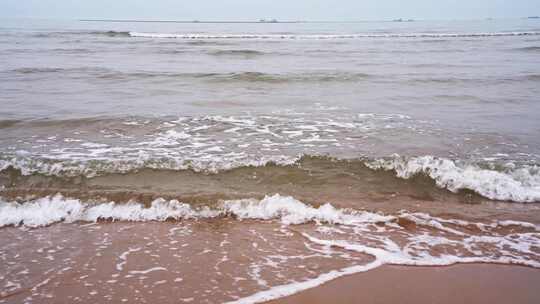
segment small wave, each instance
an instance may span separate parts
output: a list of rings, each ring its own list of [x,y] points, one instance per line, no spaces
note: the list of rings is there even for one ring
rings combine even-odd
[[[263,52],[254,50],[244,49],[242,50],[218,50],[209,52],[210,55],[219,56],[234,56],[251,57],[260,56],[266,54]]]
[[[540,52],[540,46],[529,46],[527,47],[523,47],[514,49],[514,50],[523,52],[527,52],[536,53]]]
[[[35,67],[37,68],[30,67],[28,68],[20,68],[12,70],[11,71],[11,72],[23,74],[30,74],[49,73],[55,73],[62,72],[66,69],[60,68],[43,68]]]
[[[45,74],[66,73],[70,72],[91,73],[104,73],[110,70],[96,67],[76,67],[68,68],[46,67],[21,67],[23,68],[12,69],[4,72],[20,74]]]
[[[98,78],[105,79],[123,79],[127,80],[135,78],[139,79],[152,78],[159,78],[198,79],[216,83],[239,82],[281,83],[296,82],[322,82],[345,81],[359,81],[373,77],[372,75],[361,73],[336,72],[334,73],[330,72],[293,74],[280,74],[249,71],[243,72],[221,73],[179,73],[157,72],[148,71],[132,72],[108,71],[99,75]],[[247,55],[249,58],[251,55]]]
[[[428,44],[437,44],[446,43],[450,41],[451,40],[443,39],[421,39],[423,40],[414,41],[415,43]]]
[[[56,49],[44,50],[44,51],[53,53],[72,54],[90,54],[95,52],[94,50],[81,48],[54,48]]]
[[[281,74],[252,71],[223,73],[192,73],[188,72],[184,73],[155,71],[121,71],[102,68],[86,67],[63,68],[43,67],[25,67],[4,71],[1,73],[11,73],[23,75],[56,74],[64,74],[68,77],[72,77],[72,73],[84,73],[85,76],[92,76],[98,79],[109,80],[125,80],[162,78],[165,79],[182,79],[201,80],[215,83],[240,82],[282,83],[295,82],[350,82],[366,80],[376,76],[364,73],[346,72],[317,72],[299,73]],[[231,52],[226,52],[218,56],[240,56],[247,57],[258,56],[264,53],[254,52],[256,53],[240,51],[239,53]],[[177,50],[173,53],[179,53],[184,52],[181,50]]]
[[[53,37],[55,33],[35,33],[31,35],[30,36],[30,37],[35,38],[46,38]]]
[[[12,127],[21,122],[20,120],[0,120],[0,129],[7,128],[8,128]]]
[[[101,35],[111,37],[131,37],[130,32],[125,31],[93,31],[95,32],[91,32],[88,34],[97,35]]]
[[[223,41],[218,41],[200,40],[187,40],[182,43],[193,46],[225,46],[232,45],[232,43]]]
[[[274,74],[258,72],[237,72],[239,73],[218,74],[206,75],[205,77],[211,78],[214,81],[221,81],[226,82],[230,81],[253,82],[283,83],[290,82],[321,82],[344,81],[359,81],[373,77],[372,75],[361,73],[350,73],[344,72],[328,73],[324,72],[318,73],[288,74]]]
[[[209,78],[214,81],[221,81],[225,82],[230,81],[253,82],[283,82],[287,80],[284,77],[277,74],[272,74],[260,72],[234,72],[236,73],[213,74],[204,75],[202,78]]]
[[[130,32],[125,31],[60,31],[56,32],[40,32],[32,34],[31,37],[36,38],[46,38],[57,37],[71,36],[92,35],[97,36],[120,37],[131,37]]]
[[[526,75],[522,77],[524,80],[533,81],[540,81],[540,74],[528,74],[530,75]]]
[[[495,84],[512,82],[535,81],[540,80],[540,75],[536,74],[529,74],[527,75],[515,75],[495,77],[477,78],[455,77],[418,77],[412,76],[404,78],[402,81],[415,85],[416,84],[422,85],[423,84],[454,84],[458,85],[475,83],[478,84]],[[418,68],[431,67],[436,67],[436,64],[426,64],[428,65],[418,64],[420,65],[413,65]],[[445,67],[450,68],[455,66],[453,66],[441,64],[440,67],[443,68]]]
[[[350,39],[373,38],[462,38],[467,37],[471,38],[492,37],[519,36],[533,36],[540,35],[540,32],[531,31],[529,32],[498,32],[476,33],[403,33],[397,34],[393,33],[383,34],[342,34],[322,35],[310,34],[312,35],[290,34],[281,35],[277,34],[225,34],[219,35],[197,34],[156,33],[138,32],[129,32],[130,37],[149,38],[160,38],[183,39],[264,39],[296,39],[300,40],[311,39],[319,40],[324,39]]]
[[[415,77],[405,77],[404,81],[411,84],[461,84],[474,83],[494,81],[504,81],[501,79],[475,78],[453,77],[429,77],[425,78]]]

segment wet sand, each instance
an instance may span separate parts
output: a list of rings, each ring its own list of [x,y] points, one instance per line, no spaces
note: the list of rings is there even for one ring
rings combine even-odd
[[[448,267],[422,267],[384,266],[371,271],[341,278],[315,288],[281,299],[268,302],[268,304],[297,304],[338,303],[342,304],[373,303],[413,303],[417,304],[472,303],[480,304],[485,303],[495,304],[500,303],[540,303],[540,270],[528,267],[486,264],[460,264]]]

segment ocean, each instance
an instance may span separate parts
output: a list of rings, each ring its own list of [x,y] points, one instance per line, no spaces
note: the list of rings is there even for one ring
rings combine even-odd
[[[257,303],[286,296],[348,274],[368,271],[384,264],[434,266],[468,263],[518,264],[540,269],[540,46],[540,23],[539,19],[393,22],[247,23],[100,22],[17,19],[0,19],[0,261],[0,303],[23,302],[55,303],[134,302]]]

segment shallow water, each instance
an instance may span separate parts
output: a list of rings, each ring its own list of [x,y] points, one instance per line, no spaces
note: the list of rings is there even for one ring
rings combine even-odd
[[[444,265],[461,262],[489,262],[539,267],[540,237],[537,226],[540,221],[540,124],[537,116],[540,112],[540,22],[532,20],[263,24],[102,23],[42,20],[0,20],[0,234],[4,235],[0,258],[8,267],[1,272],[0,302],[13,300],[47,302],[50,296],[83,303],[99,300],[164,301],[171,291],[186,301],[215,303],[234,300],[251,303],[283,296],[348,273],[365,271],[384,264]],[[63,288],[65,280],[77,275],[72,292]],[[208,255],[208,266],[196,260],[197,254]],[[164,273],[157,276],[146,274],[145,268]],[[196,281],[187,281],[196,273],[205,273]],[[42,242],[54,249],[46,256]],[[129,263],[124,260],[128,255],[141,256]],[[187,232],[171,236],[169,228]],[[224,239],[235,246],[221,249]],[[79,244],[81,237],[93,241]],[[49,265],[38,262],[48,257]],[[105,264],[117,270],[110,273]]]

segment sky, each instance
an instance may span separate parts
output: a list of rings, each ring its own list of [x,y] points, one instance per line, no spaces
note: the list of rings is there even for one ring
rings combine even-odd
[[[540,0],[198,0],[194,1],[176,0],[0,0],[0,17],[27,17],[73,19],[89,18],[175,20],[256,20],[264,18],[269,19],[275,18],[279,20],[336,21],[383,20],[400,18],[427,19],[472,19],[492,17],[497,18],[516,18],[536,15],[540,15]]]

